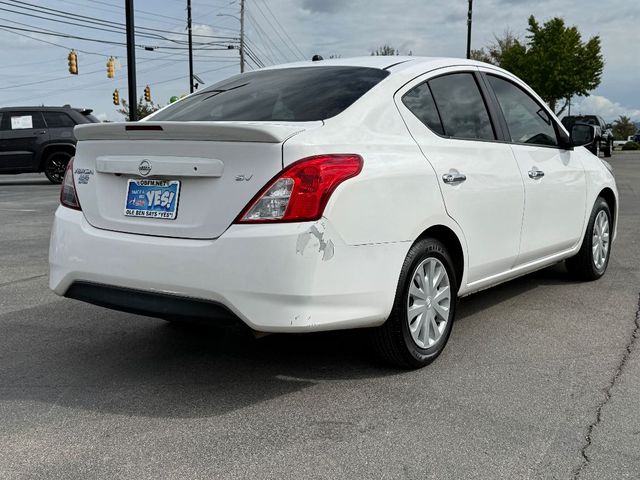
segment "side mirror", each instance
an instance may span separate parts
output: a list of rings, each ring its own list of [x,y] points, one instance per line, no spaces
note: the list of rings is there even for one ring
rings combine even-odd
[[[595,136],[595,127],[591,125],[584,124],[580,124],[576,123],[571,127],[570,135],[573,146],[584,146],[593,143]]]

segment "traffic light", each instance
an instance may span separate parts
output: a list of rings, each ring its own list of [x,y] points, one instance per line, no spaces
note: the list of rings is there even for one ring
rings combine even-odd
[[[151,93],[149,85],[147,85],[144,90],[144,98],[146,102],[151,102]]]
[[[110,78],[114,78],[115,76],[115,60],[113,57],[109,57],[109,58],[106,64],[107,70],[107,77]]]
[[[115,89],[113,93],[113,104],[115,105],[119,105],[120,103],[119,94],[118,89]]]
[[[74,49],[69,53],[68,58],[68,63],[69,73],[74,75],[78,75],[77,55],[76,51]]]

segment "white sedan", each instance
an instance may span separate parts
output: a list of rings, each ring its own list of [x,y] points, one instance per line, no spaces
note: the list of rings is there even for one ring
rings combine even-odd
[[[50,286],[57,294],[110,308],[172,320],[204,318],[212,322],[240,321],[258,332],[299,332],[368,327],[372,346],[391,362],[410,369],[428,364],[441,353],[450,335],[457,299],[466,295],[564,260],[573,276],[592,281],[605,274],[617,225],[618,194],[610,166],[580,146],[593,141],[593,127],[578,124],[568,133],[545,103],[523,82],[504,70],[482,63],[458,59],[403,57],[367,57],[291,64],[238,75],[193,94],[140,122],[76,126],[77,152],[67,170],[53,228],[50,247]]]

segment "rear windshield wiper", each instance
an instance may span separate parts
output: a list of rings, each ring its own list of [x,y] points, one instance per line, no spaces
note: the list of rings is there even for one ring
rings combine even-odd
[[[227,92],[233,90],[243,87],[249,84],[249,82],[247,82],[230,88],[224,89],[209,89],[194,93],[192,96],[197,96],[205,94],[212,94],[208,96],[205,98],[207,99],[220,94],[221,93]]]

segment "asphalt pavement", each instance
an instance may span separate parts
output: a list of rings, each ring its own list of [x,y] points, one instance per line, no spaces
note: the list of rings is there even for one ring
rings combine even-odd
[[[409,372],[390,369],[372,359],[358,331],[305,335],[274,335],[256,340],[241,332],[197,327],[173,327],[160,320],[115,312],[55,296],[47,288],[48,239],[59,190],[40,175],[0,176],[0,479],[180,478],[263,479],[609,479],[640,478],[640,245],[640,153],[618,153],[612,159],[621,196],[618,237],[606,276],[597,282],[577,283],[570,279],[561,264],[461,300],[451,339],[441,358],[425,369]]]

